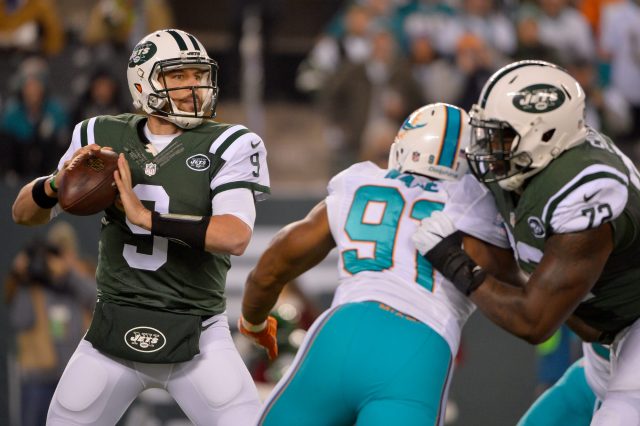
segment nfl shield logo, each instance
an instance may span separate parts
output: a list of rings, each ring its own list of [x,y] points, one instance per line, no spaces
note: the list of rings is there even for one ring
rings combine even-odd
[[[420,153],[415,151],[412,154],[412,161],[414,162],[418,162],[420,159]]]
[[[145,175],[150,176],[154,176],[156,173],[157,169],[157,165],[154,163],[148,163],[146,164],[145,165]]]

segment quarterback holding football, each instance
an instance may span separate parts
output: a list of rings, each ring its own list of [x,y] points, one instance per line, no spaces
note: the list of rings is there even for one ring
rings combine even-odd
[[[76,125],[69,148],[59,162],[57,174],[36,179],[22,188],[11,210],[15,223],[26,225],[45,224],[60,212],[57,182],[68,186],[80,179],[71,177],[75,158],[108,149],[118,154],[116,170],[111,173],[120,197],[106,207],[102,220],[97,274],[98,300],[90,328],[67,366],[51,402],[47,425],[114,425],[141,391],[151,387],[165,388],[195,425],[250,425],[260,406],[256,388],[232,341],[225,311],[225,281],[231,255],[242,255],[250,240],[256,215],[255,204],[270,192],[265,146],[260,137],[243,126],[213,122],[218,98],[217,63],[209,57],[200,40],[182,30],[170,29],[153,32],[141,40],[134,49],[127,66],[127,78],[134,106],[145,113],[91,117]]]

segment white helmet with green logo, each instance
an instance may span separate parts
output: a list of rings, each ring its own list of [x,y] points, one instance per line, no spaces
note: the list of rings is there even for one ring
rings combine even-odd
[[[493,74],[483,88],[478,104],[474,105],[470,113],[472,130],[472,141],[467,151],[467,156],[472,172],[483,182],[498,182],[503,189],[515,190],[521,187],[525,180],[539,172],[565,151],[583,142],[587,132],[585,121],[585,94],[579,83],[562,68],[544,61],[528,60],[509,64]]]
[[[149,114],[161,117],[185,129],[191,129],[201,124],[204,119],[215,116],[215,111],[218,95],[217,76],[218,64],[209,57],[203,45],[193,35],[177,29],[165,29],[149,34],[136,45],[129,60],[127,75],[129,89],[133,99],[134,106],[143,110]],[[201,82],[195,86],[182,87],[167,89],[162,79],[164,72],[171,71],[180,68],[196,68],[204,70]],[[192,90],[194,102],[194,112],[181,111],[171,99],[169,95],[172,90]]]

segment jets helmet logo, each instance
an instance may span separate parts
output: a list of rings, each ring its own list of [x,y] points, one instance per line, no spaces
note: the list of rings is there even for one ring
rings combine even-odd
[[[166,339],[163,333],[155,328],[140,326],[131,329],[125,333],[124,339],[127,346],[135,351],[149,353],[155,352],[163,348],[166,343]]]
[[[135,47],[129,60],[128,67],[133,68],[142,64],[146,62],[156,54],[157,50],[157,46],[152,42],[148,41],[140,44]]]
[[[552,111],[560,107],[565,102],[565,95],[562,90],[554,86],[546,84],[536,84],[521,89],[513,98],[512,102],[515,107],[520,110],[529,113],[544,113]]]

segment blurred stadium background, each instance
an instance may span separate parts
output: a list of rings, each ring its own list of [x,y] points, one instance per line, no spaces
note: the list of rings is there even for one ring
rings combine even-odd
[[[324,196],[328,178],[354,161],[368,159],[383,164],[392,139],[406,114],[422,104],[441,100],[468,108],[491,72],[514,59],[539,58],[555,61],[568,68],[583,85],[588,97],[587,121],[611,135],[635,161],[640,122],[640,34],[624,23],[631,19],[621,6],[639,8],[633,0],[294,0],[90,0],[0,0],[0,197],[3,208],[0,218],[0,234],[4,242],[0,251],[0,276],[8,277],[16,254],[36,236],[43,236],[48,230],[18,227],[11,222],[10,206],[21,186],[33,177],[49,173],[68,143],[75,122],[98,114],[130,111],[130,99],[126,83],[126,64],[132,47],[147,32],[169,26],[196,34],[220,66],[218,120],[244,124],[262,136],[268,148],[272,198],[259,205],[255,236],[245,256],[233,259],[228,284],[230,324],[237,320],[243,281],[272,235],[283,225],[300,218]],[[476,313],[466,327],[450,394],[449,425],[513,425],[533,400],[540,381],[536,349],[504,333]],[[18,425],[19,384],[14,340],[5,303],[0,308],[0,425]],[[334,255],[297,281],[298,294],[315,314],[329,305],[337,276]],[[153,392],[136,402],[121,423],[129,425],[185,424],[176,407],[162,395]],[[82,218],[63,215],[78,234],[80,255],[91,260],[97,256],[99,217]],[[266,367],[261,356],[239,339],[238,344],[265,391],[283,366]],[[302,312],[279,312],[292,325],[285,335],[292,354],[300,335],[293,330],[303,327]],[[633,46],[621,53],[615,48],[628,43]],[[607,22],[619,22],[614,30]]]

